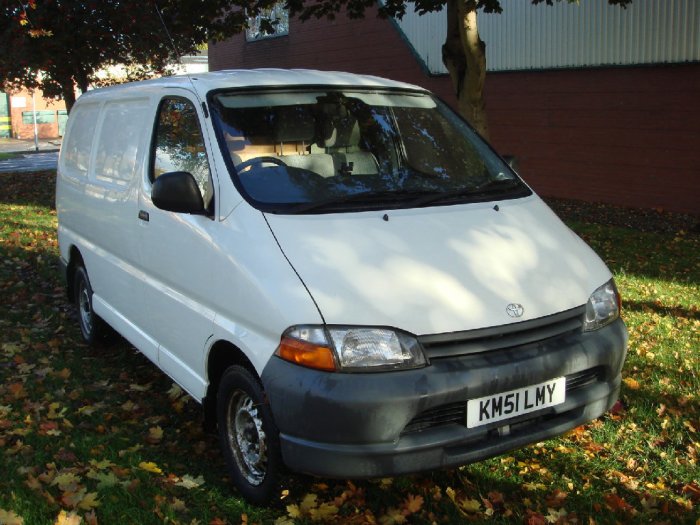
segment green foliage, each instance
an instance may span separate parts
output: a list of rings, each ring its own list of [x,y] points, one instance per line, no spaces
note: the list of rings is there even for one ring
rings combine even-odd
[[[109,66],[122,65],[131,69],[133,79],[165,73],[167,65],[176,62],[177,58],[164,24],[167,28],[180,55],[194,52],[209,39],[220,39],[240,31],[245,27],[246,13],[233,2],[222,0],[159,0],[155,2],[143,2],[132,0],[73,1],[69,0],[0,0],[0,48],[4,49],[0,57],[0,79],[7,86],[19,85],[31,88],[39,87],[49,96],[63,96],[70,107],[76,85],[83,91],[91,84],[100,82],[95,73]],[[259,5],[249,5],[248,14],[270,3],[263,0]]]

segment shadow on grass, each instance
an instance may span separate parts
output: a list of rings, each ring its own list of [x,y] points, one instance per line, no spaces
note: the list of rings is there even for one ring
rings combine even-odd
[[[680,306],[669,306],[651,301],[643,301],[625,300],[623,306],[623,311],[628,311],[646,313],[653,313],[691,320],[700,320],[700,305],[687,308]]]
[[[55,206],[55,190],[56,174],[55,170],[47,170],[49,171],[31,172],[0,173],[0,204],[13,204],[43,206],[53,209]]]

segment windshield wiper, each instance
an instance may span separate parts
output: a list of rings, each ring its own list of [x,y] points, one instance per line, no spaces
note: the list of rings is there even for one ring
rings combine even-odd
[[[342,209],[345,205],[355,203],[372,204],[391,203],[409,201],[413,199],[417,196],[425,196],[425,190],[405,190],[399,189],[394,190],[368,191],[357,193],[341,195],[318,201],[305,203],[301,203],[285,208],[284,212],[295,213],[304,213],[326,209]]]
[[[496,191],[500,191],[518,188],[520,185],[517,179],[490,179],[478,185],[470,187],[463,187],[419,197],[410,204],[414,207],[420,207],[439,202],[446,202],[461,197],[473,197],[491,194]]]

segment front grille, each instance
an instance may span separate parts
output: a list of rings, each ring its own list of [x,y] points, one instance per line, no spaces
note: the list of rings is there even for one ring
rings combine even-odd
[[[424,335],[418,338],[428,359],[434,359],[456,357],[500,350],[541,342],[581,330],[585,306],[574,309],[550,316],[523,322],[474,330],[441,334]]]
[[[596,382],[604,380],[604,367],[598,366],[587,370],[572,374],[566,376],[566,390],[567,394],[576,390],[587,386]]]
[[[444,425],[453,424],[466,425],[466,408],[467,404],[465,401],[438,406],[422,412],[411,420],[403,430],[402,435],[418,432],[428,429]],[[567,396],[577,390],[590,385],[596,382],[604,380],[604,368],[599,366],[583,371],[571,374],[566,376],[566,390]],[[542,416],[533,416],[535,417],[519,422],[512,428],[541,419]]]
[[[405,428],[403,432],[404,434],[413,432],[417,432],[437,426],[454,423],[464,425],[466,420],[466,403],[458,402],[444,405],[424,411],[414,418],[411,421]]]

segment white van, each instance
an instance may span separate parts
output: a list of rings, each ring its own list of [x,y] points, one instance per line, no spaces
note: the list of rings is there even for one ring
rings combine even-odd
[[[83,337],[95,343],[105,321],[204,405],[205,418],[217,426],[233,481],[244,496],[258,504],[273,494],[281,467],[327,477],[364,478],[459,466],[554,436],[603,414],[617,400],[627,340],[616,289],[607,267],[450,108],[422,88],[379,78],[332,72],[270,69],[220,72],[136,83],[92,91],[81,96],[71,111],[59,162],[57,186],[58,236],[70,297],[76,301]]]

